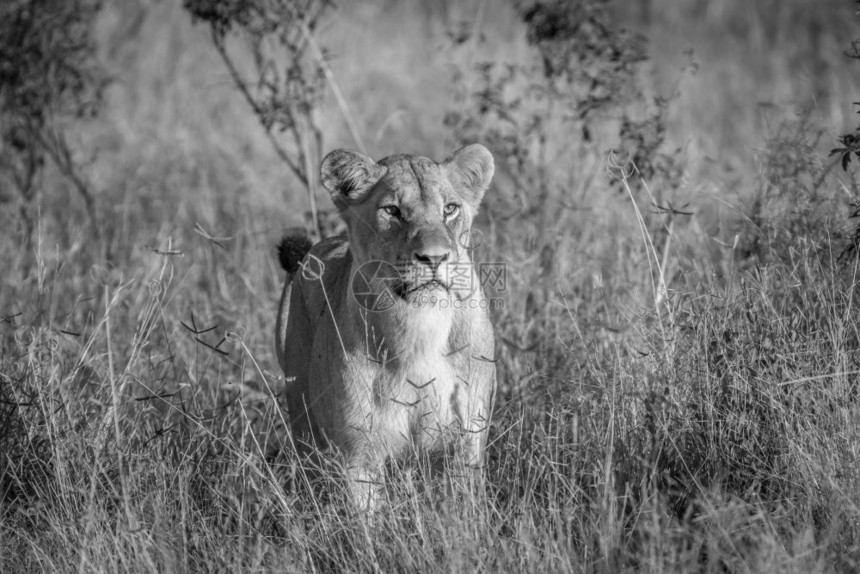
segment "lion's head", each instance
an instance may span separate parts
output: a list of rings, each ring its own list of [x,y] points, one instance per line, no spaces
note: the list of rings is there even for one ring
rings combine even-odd
[[[440,163],[421,157],[409,155],[394,155],[377,162],[357,151],[335,150],[324,158],[321,168],[322,181],[347,224],[350,245],[357,267],[364,270],[360,275],[372,290],[391,292],[395,301],[420,307],[453,297],[461,300],[469,296],[476,287],[469,254],[471,225],[494,172],[494,163],[491,153],[481,145],[474,144],[462,148]]]

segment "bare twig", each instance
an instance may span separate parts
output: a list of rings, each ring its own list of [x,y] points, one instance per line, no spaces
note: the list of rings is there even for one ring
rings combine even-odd
[[[307,185],[307,178],[303,172],[299,167],[289,156],[273,133],[266,125],[264,121],[264,112],[248,89],[247,83],[238,71],[230,56],[229,55],[222,39],[213,27],[212,32],[213,42],[217,50],[233,80],[245,99],[251,107],[263,127],[265,132],[277,155],[304,184]]]
[[[352,115],[349,110],[347,103],[323,54],[313,37],[306,23],[302,22],[300,26],[306,40],[317,61],[317,64],[323,72],[349,130],[352,138],[361,153],[367,153],[366,147],[362,139],[357,125]]]

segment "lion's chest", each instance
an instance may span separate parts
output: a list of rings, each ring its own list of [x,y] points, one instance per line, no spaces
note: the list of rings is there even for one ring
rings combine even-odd
[[[459,430],[462,417],[462,383],[457,377],[455,368],[447,357],[440,353],[435,355],[424,355],[405,357],[393,368],[386,368],[377,379],[374,390],[374,399],[377,421],[380,427],[387,427],[393,435],[427,449],[435,449],[450,441],[451,435]]]
[[[408,443],[427,449],[436,449],[449,442],[459,428],[464,413],[462,404],[463,384],[456,361],[458,357],[452,357],[449,350],[449,337],[452,327],[452,316],[448,313],[431,310],[423,312],[415,312],[409,317],[418,320],[410,328],[399,329],[397,335],[387,337],[387,347],[391,354],[378,366],[373,383],[374,420],[380,429],[386,429],[391,442],[404,446]]]

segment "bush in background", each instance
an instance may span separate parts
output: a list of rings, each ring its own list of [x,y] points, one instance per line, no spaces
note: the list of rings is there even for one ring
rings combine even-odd
[[[12,0],[0,6],[0,177],[4,187],[0,192],[0,201],[19,200],[24,235],[30,242],[34,225],[31,204],[42,184],[39,178],[47,160],[70,182],[85,204],[87,214],[94,220],[95,202],[90,183],[80,170],[80,162],[66,136],[65,127],[71,121],[93,118],[98,111],[106,78],[95,56],[94,23],[101,3],[96,0]],[[9,188],[14,189],[16,197],[10,197]]]
[[[214,45],[230,73],[232,79],[260,122],[277,154],[307,193],[310,207],[308,227],[312,237],[319,240],[333,231],[326,227],[316,205],[316,192],[319,187],[316,173],[323,156],[323,135],[320,118],[326,88],[330,84],[347,119],[357,145],[364,152],[364,147],[326,61],[325,52],[314,37],[315,29],[331,6],[330,0],[250,3],[246,2],[221,2],[217,0],[186,0],[185,7],[193,16],[209,25]],[[249,52],[253,62],[252,82],[246,78],[239,65],[243,46]],[[239,34],[245,45],[227,42],[231,32]]]

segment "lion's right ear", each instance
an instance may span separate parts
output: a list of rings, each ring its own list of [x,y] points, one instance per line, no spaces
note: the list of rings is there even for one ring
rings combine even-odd
[[[371,158],[351,150],[338,149],[327,154],[321,164],[321,181],[323,185],[331,195],[336,205],[340,207],[346,202],[352,202],[360,200],[387,172],[387,168],[378,164]]]
[[[449,156],[443,163],[461,186],[463,191],[468,194],[472,207],[476,211],[494,175],[494,158],[487,148],[479,144],[470,144],[459,149]]]

